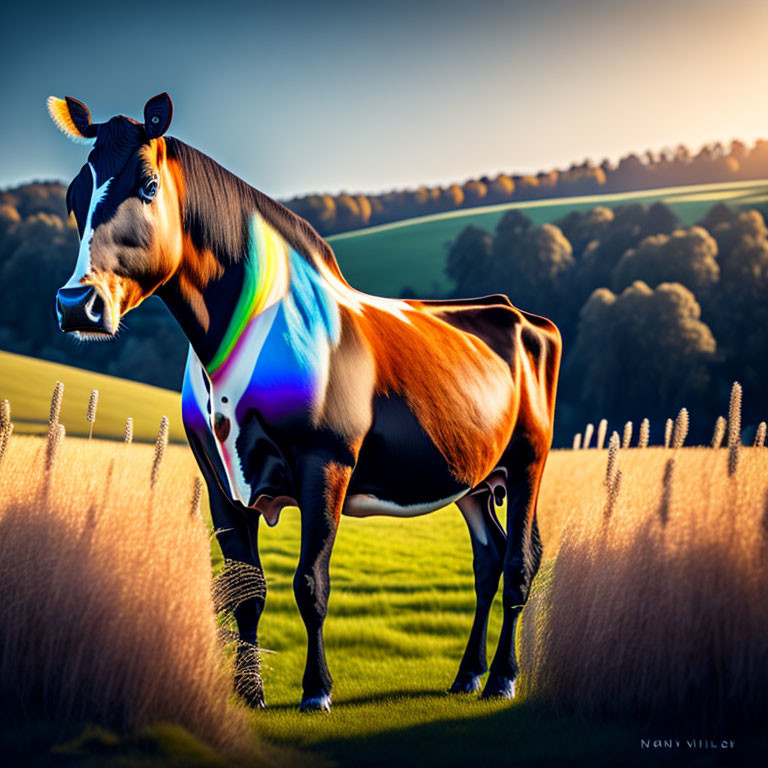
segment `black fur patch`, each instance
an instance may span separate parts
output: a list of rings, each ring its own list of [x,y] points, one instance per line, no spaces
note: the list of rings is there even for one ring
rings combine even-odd
[[[249,220],[254,211],[258,211],[304,259],[315,255],[335,265],[335,259],[329,246],[308,223],[276,201],[255,189],[201,152],[172,137],[166,137],[167,155],[180,163],[185,179],[183,211],[183,226],[190,236],[195,247],[201,250],[208,249],[225,265],[239,260],[246,254]]]
[[[452,496],[466,490],[452,475],[444,459],[403,399],[397,395],[385,396],[379,395],[374,398],[373,407],[374,414],[373,425],[365,438],[350,483],[349,494],[370,494],[404,506],[431,502]]]

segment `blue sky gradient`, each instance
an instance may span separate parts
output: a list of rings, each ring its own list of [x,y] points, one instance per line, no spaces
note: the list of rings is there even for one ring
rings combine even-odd
[[[47,95],[70,95],[87,103],[96,122],[121,112],[139,118],[147,98],[167,89],[177,109],[170,133],[196,146],[268,194],[279,198],[312,191],[373,191],[455,181],[496,172],[536,172],[591,157],[594,161],[683,142],[696,149],[704,141],[768,136],[768,3],[757,0],[613,0],[553,0],[463,3],[444,1],[370,3],[220,0],[210,3],[95,3],[85,0],[75,3],[17,3],[0,11],[3,121],[0,130],[0,187],[31,179],[71,179],[85,160],[84,149],[68,143],[49,122],[44,105]]]

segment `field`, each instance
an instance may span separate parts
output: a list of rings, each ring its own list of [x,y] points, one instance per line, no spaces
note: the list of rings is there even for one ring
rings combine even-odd
[[[467,225],[473,224],[491,231],[505,212],[511,209],[521,210],[537,225],[554,222],[574,210],[585,211],[597,205],[612,207],[628,203],[641,203],[647,206],[657,201],[666,203],[679,218],[682,225],[688,226],[700,219],[718,201],[736,207],[761,204],[768,201],[768,183],[764,180],[665,188],[640,192],[618,193],[504,204],[437,214],[341,234],[328,237],[346,278],[355,288],[378,295],[398,297],[405,286],[411,287],[417,295],[429,296],[448,292],[451,286],[444,273],[447,243],[451,243]]]
[[[123,439],[126,418],[131,417],[134,423],[134,439],[138,441],[154,441],[162,415],[167,415],[170,421],[170,439],[174,442],[185,442],[179,397],[177,393],[151,386],[32,358],[0,351],[0,401],[7,399],[12,403],[15,429],[16,434],[45,433],[48,427],[49,400],[56,382],[61,381],[66,389],[61,419],[69,435],[88,435],[89,427],[86,417],[90,393],[94,388],[99,391],[98,417],[94,426],[94,437]]]
[[[49,660],[68,657],[83,636],[89,665],[67,665],[80,689],[88,690],[104,639],[124,637],[138,662],[137,692],[148,683],[147,672],[161,668],[181,693],[178,707],[153,684],[151,700],[167,719],[192,732],[194,764],[212,765],[222,758],[194,739],[225,746],[243,739],[243,716],[258,739],[245,764],[282,764],[320,760],[345,765],[461,765],[469,759],[505,764],[646,765],[666,757],[676,764],[709,765],[715,756],[705,751],[675,754],[642,751],[639,740],[673,736],[737,740],[737,765],[765,756],[768,744],[754,738],[754,720],[765,722],[768,616],[762,594],[768,568],[764,530],[768,524],[768,450],[741,448],[736,472],[728,476],[728,449],[632,449],[619,451],[612,478],[620,469],[621,485],[611,507],[605,482],[607,450],[554,451],[545,473],[539,512],[545,558],[519,635],[523,672],[520,698],[511,704],[445,696],[463,650],[474,606],[469,536],[454,506],[418,519],[343,519],[332,562],[332,590],[326,635],[330,668],[336,680],[331,715],[303,715],[298,712],[305,632],[294,603],[291,583],[298,552],[298,514],[288,509],[275,529],[262,528],[260,547],[269,589],[261,630],[267,711],[248,715],[225,699],[216,665],[189,665],[190,681],[185,685],[185,663],[210,651],[210,569],[206,576],[207,549],[187,525],[196,468],[187,448],[168,447],[156,489],[149,491],[153,447],[66,438],[60,446],[47,502],[39,507],[44,439],[12,436],[0,472],[0,576],[24,568],[59,574],[53,599],[38,578],[34,606],[42,597],[46,614],[56,608],[56,595],[67,597],[54,628],[37,627],[34,646]],[[143,741],[83,738],[56,748],[66,763],[97,748],[118,765],[128,754],[137,766],[148,752],[156,765],[189,764],[178,752],[179,735],[169,745],[145,727]],[[79,542],[93,515],[98,525],[85,575],[60,567],[61,552],[72,554],[68,536],[38,539],[47,515]],[[119,634],[103,617],[102,593],[114,600],[121,590],[114,573],[96,591],[89,587],[104,562],[122,562],[118,574],[142,573],[145,579],[127,581]],[[21,630],[16,619],[0,623],[0,649]],[[108,690],[117,691],[123,662],[115,651]],[[130,724],[146,724],[146,711],[129,703]],[[489,628],[490,651],[500,626],[498,599]],[[211,554],[214,572],[223,566],[215,542]],[[188,640],[190,623],[202,625],[196,640]],[[152,594],[149,624],[140,605]],[[161,641],[166,631],[179,641],[178,647]],[[35,654],[23,650],[17,659],[33,663]],[[304,758],[279,750],[301,747]],[[67,626],[67,610],[80,618]],[[119,721],[98,724],[118,730]],[[26,535],[32,549],[24,556]]]

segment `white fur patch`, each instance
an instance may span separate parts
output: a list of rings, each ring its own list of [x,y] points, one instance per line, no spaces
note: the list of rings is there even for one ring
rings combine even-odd
[[[79,285],[82,278],[89,274],[91,267],[91,259],[90,248],[93,235],[92,223],[94,212],[105,196],[112,178],[107,179],[102,185],[97,186],[96,172],[93,166],[89,161],[88,165],[91,171],[93,180],[92,195],[80,244],[77,262],[74,272],[64,287],[74,287]]]
[[[343,515],[354,517],[383,516],[404,517],[413,517],[429,513],[444,507],[456,501],[464,496],[466,491],[461,492],[446,498],[430,502],[411,505],[400,505],[392,501],[382,499],[369,494],[354,494],[347,497],[342,511]]]

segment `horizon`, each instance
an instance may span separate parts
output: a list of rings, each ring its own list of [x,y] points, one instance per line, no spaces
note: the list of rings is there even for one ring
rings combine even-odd
[[[557,167],[546,167],[535,170],[519,171],[512,169],[501,169],[491,172],[479,172],[474,175],[459,179],[445,179],[430,183],[420,183],[405,187],[390,187],[379,189],[339,189],[335,190],[321,189],[311,190],[295,195],[283,195],[280,199],[288,199],[313,195],[329,194],[333,196],[341,194],[360,194],[372,196],[395,192],[410,191],[422,186],[427,188],[444,187],[455,183],[460,185],[468,181],[487,177],[491,179],[500,174],[512,176],[535,175],[540,172],[565,171],[570,164],[590,160],[596,165],[607,159],[614,168],[622,158],[634,154],[645,164],[644,153],[649,150],[658,155],[662,150],[673,148],[685,142],[678,142],[658,148],[649,147],[644,150],[630,149],[615,157],[603,158],[598,162],[593,158],[582,158]],[[4,192],[29,184],[40,184],[57,183],[68,186],[71,181],[63,178],[27,178],[12,182],[4,186],[0,186],[0,192]],[[704,142],[700,145],[688,147],[692,156],[704,146],[720,143],[727,153],[731,143],[739,137],[733,137],[729,139],[714,139]],[[747,184],[753,181],[749,180],[729,182],[703,182],[699,184],[681,184],[680,188],[703,186],[714,186],[721,187],[727,184]],[[753,141],[745,142],[750,150],[754,147],[755,142],[768,140],[762,136],[758,136]],[[635,190],[606,193],[612,195],[634,194]],[[553,195],[557,199],[569,197],[568,195]],[[168,137],[178,139],[169,130]],[[513,203],[496,203],[491,205],[510,205]],[[587,196],[600,196],[602,192]],[[577,197],[585,197],[578,192]],[[81,146],[85,151],[89,148]]]
[[[38,180],[68,182],[85,162],[85,148],[69,144],[51,124],[43,104],[47,95],[70,95],[87,103],[97,123],[121,112],[139,118],[145,100],[166,89],[177,110],[169,133],[196,147],[263,192],[281,199],[315,193],[368,193],[439,186],[495,174],[533,174],[589,160],[596,163],[684,144],[695,152],[704,144],[738,139],[751,146],[768,133],[768,105],[756,97],[768,72],[768,56],[760,32],[768,20],[768,4],[743,0],[724,6],[714,0],[617,4],[602,0],[526,2],[491,0],[472,10],[453,0],[427,2],[415,8],[399,0],[382,9],[334,1],[319,7],[297,0],[275,6],[223,0],[213,15],[201,4],[151,6],[151,24],[141,3],[133,15],[85,0],[73,9],[47,3],[0,10],[0,60],[12,75],[3,81],[3,103],[12,105],[1,128],[0,189]]]

